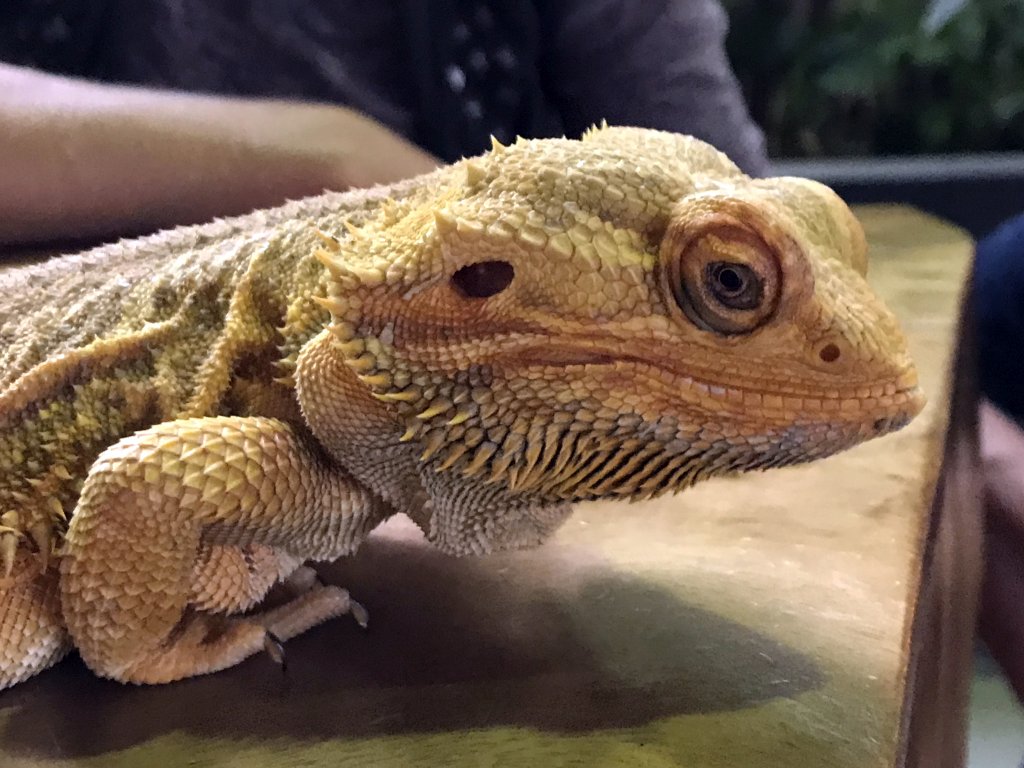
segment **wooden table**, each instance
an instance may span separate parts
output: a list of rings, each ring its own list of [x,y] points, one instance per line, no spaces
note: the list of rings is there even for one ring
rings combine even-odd
[[[223,673],[164,687],[134,688],[96,680],[76,658],[0,696],[0,766],[500,766],[504,765],[657,766],[789,766],[851,768],[894,765],[907,659],[907,637],[925,512],[921,501],[929,428],[943,418],[945,373],[960,286],[971,244],[962,231],[908,209],[873,207],[859,210],[872,244],[871,282],[901,317],[931,403],[910,428],[816,465],[707,483],[680,496],[637,505],[584,505],[550,544],[538,550],[483,559],[449,559],[428,549],[411,525],[395,521],[377,532],[353,560],[325,569],[326,578],[348,586],[370,609],[372,628],[364,634],[348,621],[334,622],[288,644],[288,676],[262,657]]]

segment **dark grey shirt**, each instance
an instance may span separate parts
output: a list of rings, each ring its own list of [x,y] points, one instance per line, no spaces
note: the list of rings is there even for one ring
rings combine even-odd
[[[370,115],[447,160],[485,149],[490,132],[505,140],[514,135],[577,135],[595,121],[637,125],[692,133],[718,146],[747,170],[759,174],[766,167],[762,134],[750,119],[724,53],[726,17],[716,0],[491,0],[346,0],[339,2],[256,0],[92,0],[88,3],[53,0],[7,0],[0,9],[0,59],[83,77],[216,93],[299,98],[346,104]]]
[[[1007,221],[977,244],[974,269],[973,294],[976,323],[980,389],[983,394],[1024,428],[1024,214]]]

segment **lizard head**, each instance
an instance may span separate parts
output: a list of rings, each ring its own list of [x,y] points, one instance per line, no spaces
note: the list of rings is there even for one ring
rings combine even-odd
[[[579,140],[523,140],[451,167],[431,192],[396,203],[346,241],[332,267],[331,307],[337,347],[363,383],[392,411],[426,472],[470,478],[549,502],[614,497],[642,498],[682,488],[713,474],[786,465],[816,459],[903,426],[923,407],[915,371],[896,321],[866,283],[866,247],[862,230],[845,204],[825,186],[799,179],[751,180],[711,146],[688,137],[641,129],[601,128]]]

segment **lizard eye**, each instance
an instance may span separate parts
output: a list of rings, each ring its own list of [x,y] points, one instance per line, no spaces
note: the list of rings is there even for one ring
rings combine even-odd
[[[461,295],[467,298],[486,298],[499,293],[510,285],[514,276],[514,268],[509,262],[495,260],[479,262],[462,267],[454,273],[451,279],[452,284]]]
[[[687,243],[680,254],[668,264],[669,278],[674,299],[689,319],[702,329],[726,335],[749,333],[767,321],[775,310],[781,285],[779,264],[772,250],[756,235],[738,227],[720,227],[699,235]]]

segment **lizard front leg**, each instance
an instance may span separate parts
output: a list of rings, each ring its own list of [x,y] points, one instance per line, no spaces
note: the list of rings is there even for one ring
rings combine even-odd
[[[51,666],[64,657],[72,647],[61,615],[58,585],[58,572],[53,563],[44,563],[38,555],[24,549],[17,551],[10,576],[0,576],[0,689],[16,684]]]
[[[134,684],[167,682],[229,667],[263,648],[269,632],[283,641],[351,608],[347,593],[338,587],[318,586],[271,612],[227,619],[223,614],[240,610],[253,602],[252,588],[263,591],[306,559],[332,559],[354,550],[363,537],[389,513],[387,506],[323,456],[312,441],[284,422],[263,418],[220,417],[167,422],[124,439],[101,454],[90,471],[69,530],[61,566],[61,603],[67,627],[85,663],[98,674]],[[244,552],[257,553],[265,565],[248,570],[241,585],[215,563],[236,561]]]

